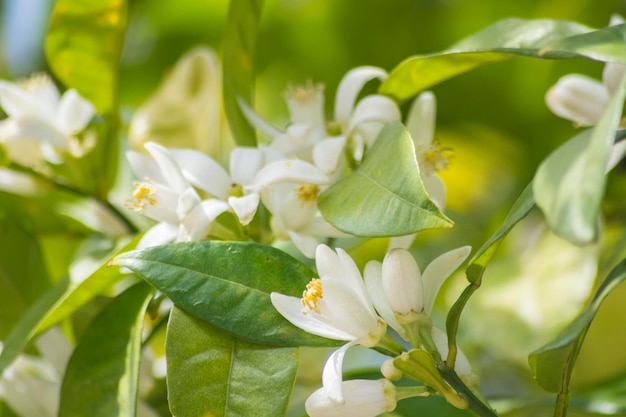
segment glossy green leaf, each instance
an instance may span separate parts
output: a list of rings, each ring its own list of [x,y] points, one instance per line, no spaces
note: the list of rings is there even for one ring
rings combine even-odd
[[[298,361],[298,349],[289,347],[276,347],[262,346],[243,341],[226,332],[186,314],[181,310],[174,308],[171,314],[167,334],[166,347],[168,394],[171,412],[178,417],[194,417],[265,416],[284,416],[295,379]]]
[[[114,259],[113,264],[130,268],[171,299],[175,305],[190,314],[238,337],[256,343],[280,346],[298,346],[302,345],[323,346],[337,345],[337,342],[309,334],[289,323],[275,310],[270,300],[270,292],[277,292],[300,297],[306,285],[315,275],[309,268],[285,253],[275,248],[255,243],[210,241],[212,242],[189,242],[160,246],[122,254]]]
[[[131,287],[111,301],[92,322],[80,339],[67,365],[61,389],[59,417],[88,416],[94,417],[135,416],[139,374],[141,339],[145,309],[152,295],[153,289],[143,281]]]
[[[452,223],[436,206],[429,198],[422,182],[412,140],[409,133],[400,122],[388,124],[381,132],[363,162],[355,171],[344,177],[320,195],[318,203],[321,212],[328,222],[341,231],[357,236],[368,237],[401,236],[432,228],[451,227]]]
[[[575,244],[585,244],[596,240],[598,231],[598,217],[606,180],[605,172],[610,151],[614,142],[615,134],[620,122],[623,104],[626,93],[626,83],[623,81],[621,86],[612,98],[610,103],[598,125],[576,136],[549,155],[538,168],[534,181],[533,190],[537,206],[541,208],[552,231],[556,234]]]
[[[465,39],[443,52],[411,57],[402,62],[392,70],[389,76],[381,85],[379,91],[392,96],[402,102],[422,91],[448,79],[480,67],[522,56],[537,58],[566,58],[583,57],[611,61],[623,62],[625,58],[624,49],[626,28],[622,25],[591,32],[592,29],[577,23],[544,19],[531,20],[507,19],[496,23]]]
[[[226,28],[224,33],[223,54],[223,76],[224,108],[235,142],[240,146],[256,146],[256,134],[241,111],[236,99],[240,98],[248,103],[252,103],[254,84],[254,66],[257,36],[263,4],[263,0],[232,0],[230,4]]]
[[[27,233],[19,227],[10,219],[0,219],[0,247],[4,248],[0,252],[0,306],[0,340],[3,340],[25,311],[48,290],[53,286],[48,274],[42,252],[37,238],[31,234]]]
[[[611,272],[598,289],[588,307],[552,341],[534,352],[529,357],[529,363],[535,378],[542,387],[551,392],[559,392],[566,388],[579,350],[588,329],[602,302],[614,288],[626,279],[626,260],[622,260]]]
[[[97,269],[84,268],[71,279],[67,278],[58,283],[42,297],[24,314],[13,328],[4,343],[3,349],[0,353],[0,374],[14,361],[30,340],[34,337],[74,312],[80,307],[98,295],[109,289],[111,285],[123,279],[126,275],[121,273],[118,268],[109,268],[106,261]],[[117,247],[102,260],[108,260],[113,254],[135,248],[138,238],[121,248]]]
[[[125,0],[93,0],[89,1],[57,0],[45,45],[47,60],[54,74],[66,85],[77,90],[83,97],[92,102],[100,115],[107,115],[115,112],[118,74],[118,66],[121,56],[127,17],[127,5]]]

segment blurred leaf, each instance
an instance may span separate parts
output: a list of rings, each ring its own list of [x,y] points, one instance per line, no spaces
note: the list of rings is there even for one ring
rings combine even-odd
[[[474,255],[465,271],[469,282],[474,283],[479,283],[488,263],[501,242],[516,224],[526,216],[534,206],[534,201],[531,182],[524,190],[518,198],[509,212],[502,225]]]
[[[432,228],[452,226],[452,222],[442,214],[428,196],[422,182],[412,140],[406,128],[399,122],[389,124],[383,129],[361,165],[352,173],[344,177],[320,195],[318,203],[321,212],[328,222],[341,231],[358,236],[367,237],[401,236]]]
[[[538,168],[534,181],[533,190],[537,206],[541,208],[550,227],[556,235],[560,236],[574,244],[582,245],[593,241],[597,238],[598,218],[606,180],[605,172],[610,153],[615,137],[615,131],[619,127],[626,90],[626,77],[622,80],[621,87],[614,94],[598,125],[574,137],[549,155]]]
[[[141,282],[126,290],[109,303],[105,308],[92,322],[80,339],[67,365],[61,389],[59,417],[82,416],[87,415],[92,417],[135,416],[140,363],[141,335],[145,310],[153,290],[148,284]]]
[[[122,254],[114,259],[113,264],[130,268],[171,299],[176,306],[195,317],[246,340],[257,343],[278,346],[336,346],[338,342],[312,335],[292,325],[275,310],[270,300],[270,293],[274,291],[300,297],[305,287],[315,274],[309,268],[285,253],[272,247],[255,243],[208,241],[176,243]]]
[[[298,360],[298,348],[280,348],[256,345],[241,340],[205,322],[188,315],[175,307],[171,314],[167,332],[166,351],[168,374],[168,394],[172,414],[179,417],[230,416],[284,416],[296,375]]]
[[[561,51],[566,51],[595,60],[610,62],[619,62],[626,63],[626,24],[622,24],[612,26],[596,31],[585,34],[572,36],[564,38],[551,42],[540,51],[541,55],[557,53]]]
[[[57,0],[45,45],[47,60],[54,74],[67,86],[76,89],[79,94],[94,104],[98,113],[104,116],[115,112],[117,102],[118,65],[121,57],[127,14],[127,5],[125,0],[95,0],[89,1]]]
[[[224,108],[234,139],[238,146],[256,146],[256,137],[254,129],[251,127],[241,111],[237,102],[238,97],[249,103],[253,103],[254,73],[254,66],[257,37],[263,4],[263,0],[232,0],[230,4],[227,23],[224,34],[223,49],[223,74]]]
[[[390,95],[402,102],[414,96],[421,91],[446,80],[479,67],[511,59],[520,56],[547,58],[602,57],[620,61],[624,60],[624,55],[599,55],[598,52],[609,49],[604,39],[596,46],[597,39],[602,38],[602,34],[610,32],[610,43],[617,50],[624,42],[623,37],[617,36],[626,30],[622,26],[598,31],[591,39],[584,34],[592,29],[577,23],[544,19],[533,20],[507,19],[496,23],[465,39],[446,50],[439,53],[410,57],[395,67],[379,89],[381,93]],[[567,43],[558,43],[560,40],[580,34]],[[556,49],[553,45],[561,47]]]
[[[589,306],[551,342],[530,354],[529,363],[534,376],[538,383],[546,390],[552,392],[566,392],[572,370],[579,351],[587,331],[602,302],[615,287],[626,279],[626,260],[622,260],[611,272],[596,292]]]
[[[0,219],[0,246],[4,249],[0,250],[0,306],[0,340],[4,340],[10,330],[29,307],[47,291],[52,285],[45,263],[38,239],[17,226],[11,219]]]
[[[88,268],[80,268],[72,278],[67,278],[57,284],[42,297],[22,316],[5,341],[3,349],[0,353],[0,374],[10,365],[21,352],[28,342],[34,337],[74,312],[80,307],[109,288],[113,284],[126,277],[118,268],[109,268],[105,261],[99,268],[94,271]],[[139,237],[120,249],[120,245],[104,258],[108,260],[113,254],[134,248]]]

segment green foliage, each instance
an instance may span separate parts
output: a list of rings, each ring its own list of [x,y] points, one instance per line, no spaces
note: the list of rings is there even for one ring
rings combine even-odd
[[[94,417],[129,416],[135,415],[137,404],[137,390],[141,357],[141,337],[145,310],[153,291],[150,286],[142,282],[131,287],[111,301],[93,321],[80,339],[68,363],[65,374],[61,391],[59,417],[68,417],[89,415]]]
[[[168,389],[172,414],[181,417],[202,417],[210,415],[216,417],[264,415],[262,416],[284,416],[296,374],[298,359],[298,348],[261,346],[244,341],[226,332],[188,315],[175,307],[171,314],[167,332],[166,351],[168,374]]]
[[[276,346],[334,346],[337,342],[309,334],[287,322],[274,308],[270,300],[270,292],[277,292],[289,295],[300,296],[306,285],[315,275],[308,267],[281,251],[272,247],[255,243],[209,241],[179,243],[120,254],[112,261],[116,265],[130,268],[171,299],[175,305],[189,314],[247,341]]]
[[[433,202],[429,199],[422,182],[411,137],[405,127],[400,123],[389,123],[381,132],[361,165],[353,172],[347,175],[320,195],[318,204],[322,214],[332,225],[344,232],[364,237],[400,236],[431,228],[452,227],[452,222],[440,212]]]

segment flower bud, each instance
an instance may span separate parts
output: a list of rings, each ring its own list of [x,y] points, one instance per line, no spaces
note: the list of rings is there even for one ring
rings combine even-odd
[[[352,380],[343,382],[342,387],[345,401],[342,403],[335,402],[330,399],[325,389],[321,388],[316,391],[306,400],[305,405],[306,411],[310,417],[374,417],[380,414],[394,410],[397,404],[396,395],[396,387],[388,380],[383,379],[379,380]]]

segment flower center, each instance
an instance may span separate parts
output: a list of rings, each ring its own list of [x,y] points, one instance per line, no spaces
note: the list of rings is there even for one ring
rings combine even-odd
[[[428,175],[437,172],[447,169],[449,160],[451,155],[451,149],[441,147],[439,142],[435,140],[430,147],[426,148],[422,147],[417,149],[418,161],[420,168],[424,174]]]
[[[322,287],[322,281],[318,278],[314,278],[307,284],[306,289],[303,293],[301,301],[302,305],[306,308],[302,310],[303,315],[308,313],[306,312],[317,310],[318,306],[319,300],[323,298]]]
[[[156,194],[157,194],[157,190],[154,184],[150,179],[146,179],[146,181],[142,182],[135,181],[133,184],[135,188],[132,194],[134,200],[129,200],[125,206],[142,214],[148,204],[152,206],[157,203]]]
[[[324,90],[324,85],[320,83],[315,84],[309,79],[305,85],[289,85],[284,95],[287,100],[292,100],[301,104],[307,104],[319,99],[320,95]]]
[[[49,86],[52,82],[49,76],[40,72],[39,74],[35,74],[30,77],[26,79],[21,80],[17,83],[19,87],[26,91],[30,91],[32,92],[41,90]]]
[[[319,186],[316,184],[304,184],[296,189],[296,194],[299,199],[304,202],[316,202],[319,192]]]
[[[232,183],[229,188],[229,196],[236,197],[242,197],[244,196],[243,187],[241,184],[236,183]]]

